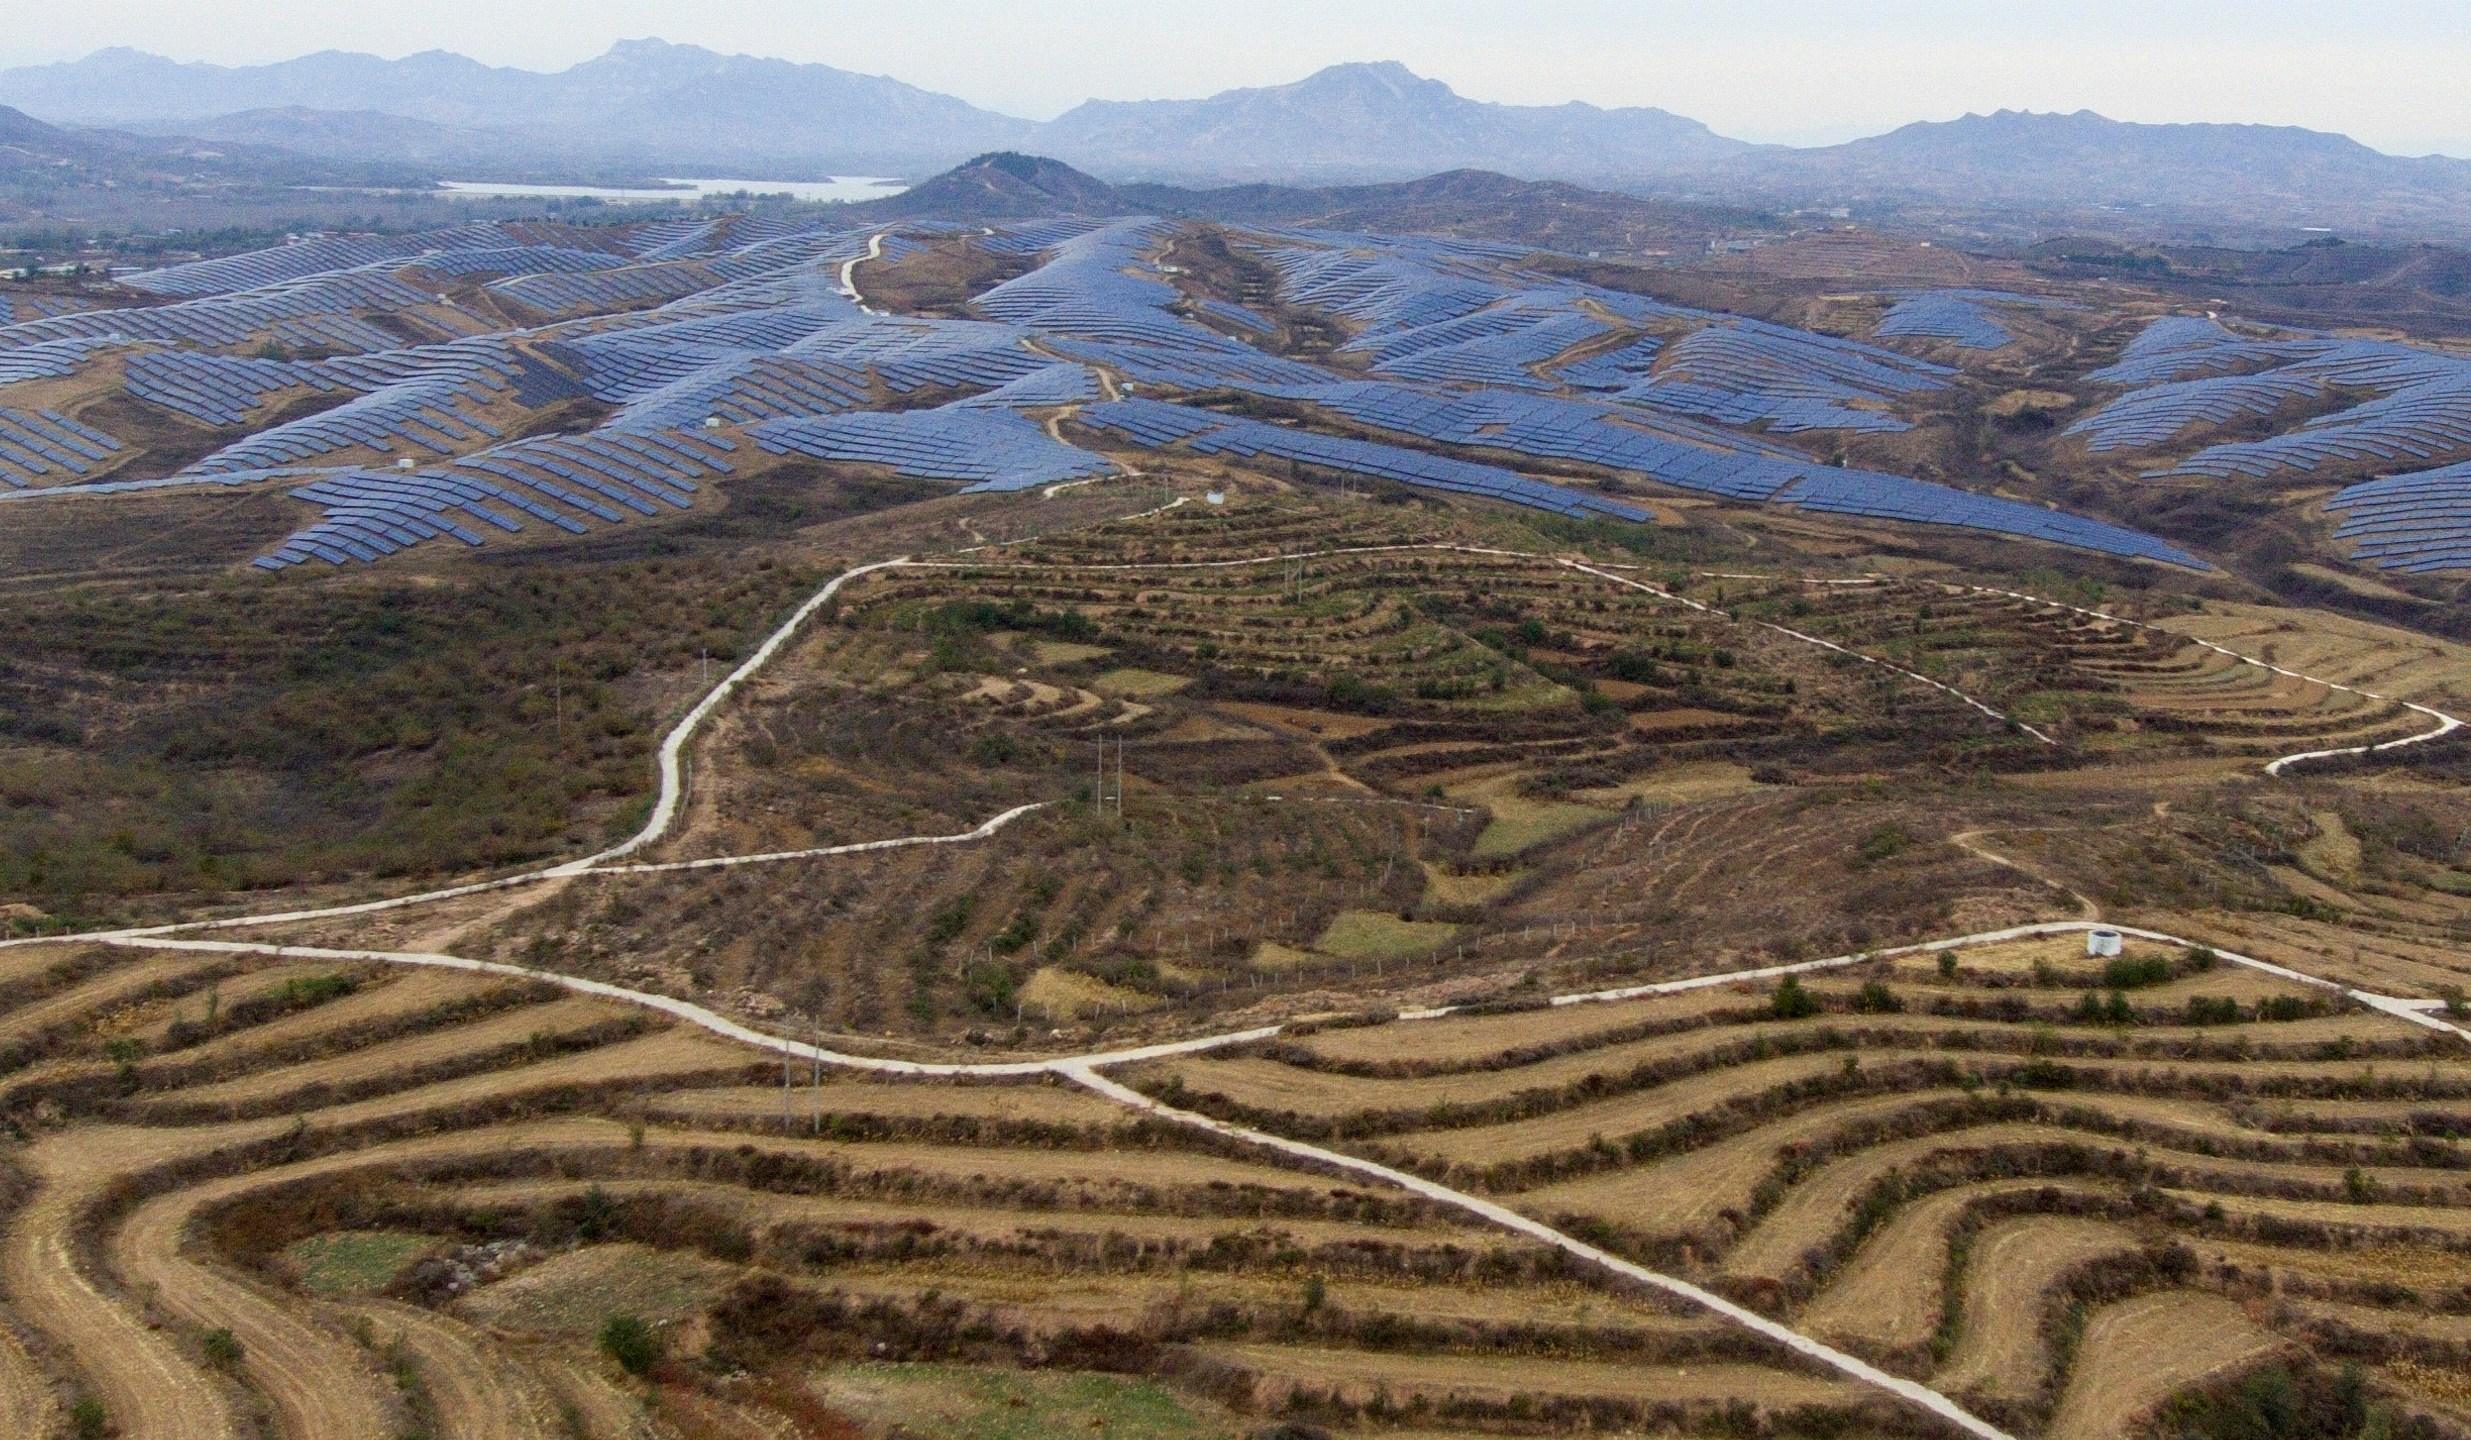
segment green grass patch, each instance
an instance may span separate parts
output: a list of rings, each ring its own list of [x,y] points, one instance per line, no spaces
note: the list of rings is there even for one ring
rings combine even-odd
[[[826,1402],[873,1429],[898,1426],[903,1433],[940,1440],[1046,1440],[1063,1435],[1104,1436],[1112,1440],[1220,1440],[1243,1432],[1225,1417],[1207,1413],[1158,1384],[1113,1376],[1063,1372],[1029,1372],[957,1365],[902,1363],[834,1368],[819,1375]]]
[[[1396,915],[1370,911],[1350,910],[1340,912],[1315,943],[1317,951],[1343,959],[1394,959],[1421,955],[1448,941],[1458,929],[1448,924],[1400,920]]]
[[[465,1315],[504,1329],[587,1338],[597,1336],[611,1316],[626,1315],[655,1326],[679,1322],[703,1310],[733,1277],[735,1270],[690,1252],[662,1251],[635,1244],[599,1244],[568,1252],[471,1291],[458,1304]]]
[[[328,1297],[372,1294],[386,1289],[410,1264],[437,1248],[432,1237],[385,1231],[348,1231],[311,1236],[292,1245],[284,1253],[299,1269],[301,1286],[311,1294]]]
[[[1113,653],[1109,647],[1063,641],[1039,640],[1033,642],[1034,653],[1040,665],[1055,666],[1074,664],[1098,658]]]
[[[1425,898],[1432,903],[1454,906],[1463,906],[1487,904],[1505,894],[1530,872],[1522,869],[1495,874],[1457,875],[1429,862],[1423,862],[1427,883]]]
[[[1089,682],[1089,688],[1097,693],[1112,697],[1148,698],[1172,693],[1187,686],[1191,681],[1185,677],[1134,668],[1120,668],[1106,673]]]
[[[1512,855],[1610,817],[1605,810],[1577,803],[1535,799],[1517,794],[1515,777],[1498,777],[1452,790],[1452,797],[1481,803],[1491,811],[1491,819],[1474,844],[1472,854],[1482,857]]]

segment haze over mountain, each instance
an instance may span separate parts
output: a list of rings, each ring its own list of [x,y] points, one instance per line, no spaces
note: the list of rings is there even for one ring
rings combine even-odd
[[[239,67],[177,62],[125,48],[108,49],[78,61],[0,71],[0,100],[57,123],[99,124],[216,135],[242,123],[253,137],[320,154],[395,153],[406,132],[336,115],[400,117],[443,128],[413,132],[431,153],[468,153],[525,166],[544,157],[680,165],[930,169],[989,148],[1025,140],[1033,125],[884,77],[647,40],[620,43],[598,58],[552,74],[489,66],[440,50],[389,61],[370,55],[324,52],[270,65]]]
[[[1504,105],[1472,100],[1392,62],[1336,65],[1288,85],[1231,90],[1197,100],[1089,101],[1044,124],[1003,115],[888,78],[642,39],[555,74],[494,67],[439,51],[394,61],[333,51],[253,68],[184,64],[120,48],[68,63],[0,71],[0,101],[57,124],[107,125],[284,149],[339,162],[378,162],[497,177],[704,173],[798,180],[828,173],[931,174],[990,150],[1051,155],[1110,182],[1368,184],[1467,168],[1686,199],[1829,208],[2030,235],[2068,228],[2282,234],[2313,225],[2395,236],[2471,236],[2471,161],[2391,157],[2341,136],[2284,126],[2123,124],[2088,112],[2060,116],[2009,111],[1913,125],[1846,144],[1806,149],[1745,143],[1659,109]]]
[[[56,191],[92,186],[193,190],[238,185],[277,184],[365,185],[414,183],[419,174],[366,163],[329,164],[288,151],[244,144],[223,145],[187,138],[129,134],[100,128],[67,128],[45,123],[17,109],[0,104],[0,179],[10,190],[41,189]]]
[[[1290,85],[1232,90],[1202,100],[1088,101],[1038,129],[1030,143],[1039,150],[1114,179],[1301,180],[1395,179],[1460,168],[1482,168],[1535,179],[1631,179],[1700,169],[1762,149],[1717,135],[1698,122],[1652,108],[1605,109],[1577,102],[1553,107],[1512,106],[1471,100],[1394,62],[1335,65]]]

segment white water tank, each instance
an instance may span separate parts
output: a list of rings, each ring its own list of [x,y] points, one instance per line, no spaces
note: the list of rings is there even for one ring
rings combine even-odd
[[[2122,933],[2114,929],[2101,928],[2088,931],[2086,938],[2086,954],[2092,957],[2117,957],[2122,953],[2123,939]]]

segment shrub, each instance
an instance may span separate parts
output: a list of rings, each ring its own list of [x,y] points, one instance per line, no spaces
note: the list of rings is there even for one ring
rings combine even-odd
[[[76,1440],[101,1440],[111,1431],[106,1410],[94,1396],[81,1394],[70,1407],[69,1416]]]
[[[215,1367],[227,1370],[237,1367],[243,1357],[243,1345],[230,1328],[216,1328],[208,1331],[201,1337],[200,1346],[205,1359]]]
[[[1798,976],[1788,975],[1780,983],[1772,997],[1771,1012],[1778,1019],[1800,1019],[1816,1014],[1819,1008],[1817,1000],[1803,987]]]
[[[610,1316],[597,1334],[599,1348],[630,1375],[644,1376],[661,1357],[663,1346],[659,1334],[637,1316],[622,1313]]]
[[[1854,1002],[1854,1007],[1859,1013],[1874,1014],[1896,1013],[1902,1011],[1903,1003],[1885,983],[1873,978],[1863,984]]]
[[[2181,1393],[2164,1406],[2157,1432],[2197,1440],[2421,1440],[2440,1433],[2426,1417],[2400,1415],[2372,1402],[2364,1375],[2357,1365],[2347,1365],[2332,1375],[2304,1359],[2293,1366],[2271,1364],[2236,1380]]]
[[[2241,1017],[2237,1001],[2229,997],[2190,997],[2186,1009],[2186,1023],[2191,1026],[2199,1026],[2237,1023]]]
[[[2112,957],[2104,966],[2102,983],[2107,989],[2124,990],[2164,984],[2174,978],[2174,967],[2168,958],[2156,955]]]
[[[1899,854],[1910,846],[1913,837],[1901,826],[1890,822],[1879,825],[1867,833],[1857,850],[1857,868],[1878,863]]]

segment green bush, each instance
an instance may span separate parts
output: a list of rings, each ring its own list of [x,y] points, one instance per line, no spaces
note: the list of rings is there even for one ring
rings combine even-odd
[[[2164,1408],[2155,1432],[2191,1440],[2432,1440],[2440,1431],[2424,1416],[2402,1416],[2372,1401],[2364,1374],[2354,1363],[2330,1375],[2305,1359],[2294,1366],[2271,1364],[2236,1380],[2176,1395]]]
[[[1897,1013],[1903,1009],[1903,1003],[1884,982],[1873,978],[1865,982],[1856,996],[1854,1007],[1859,1013],[1874,1014]]]
[[[2102,982],[2104,987],[2115,990],[2142,988],[2167,983],[2175,977],[2175,968],[2168,958],[2157,955],[2112,957],[2104,966]]]
[[[243,1357],[243,1345],[230,1328],[216,1328],[207,1331],[200,1339],[200,1348],[206,1360],[215,1367],[227,1370],[237,1367]]]
[[[2288,995],[2267,996],[2258,1002],[2256,1016],[2262,1022],[2286,1022],[2307,1019],[2323,1014],[2326,1008],[2323,1002],[2311,998]]]
[[[1780,983],[1772,997],[1771,1012],[1778,1019],[1800,1019],[1816,1014],[1820,1008],[1816,998],[1810,994],[1795,975],[1787,975]]]
[[[609,1316],[598,1334],[598,1347],[630,1375],[644,1376],[661,1359],[664,1346],[660,1334],[638,1317],[628,1313]]]

